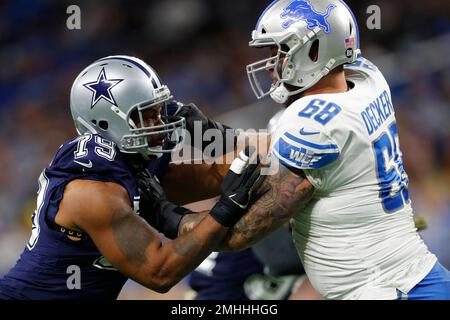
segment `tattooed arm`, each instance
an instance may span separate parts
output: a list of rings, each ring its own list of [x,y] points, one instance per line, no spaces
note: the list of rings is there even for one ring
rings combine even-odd
[[[301,170],[292,171],[281,164],[277,173],[266,177],[264,181],[254,192],[256,201],[247,212],[229,232],[225,239],[218,250],[223,251],[239,251],[249,247],[285,223],[289,221],[293,214],[305,207],[312,197],[314,192],[314,188]],[[179,234],[184,234],[197,225],[205,216],[201,214],[189,214],[180,222]]]
[[[251,246],[270,233],[281,226],[289,220],[295,212],[302,210],[313,197],[314,188],[301,170],[296,170],[290,169],[279,163],[279,169],[276,174],[268,176],[256,192],[257,196],[263,194],[250,208],[247,212],[230,231],[221,250],[239,251]]]
[[[132,211],[126,190],[118,184],[84,180],[75,180],[67,184],[56,220],[58,224],[86,232],[92,239],[102,255],[125,275],[153,290],[160,292],[166,292],[206,258],[224,237],[228,229],[216,222],[214,218],[208,215],[194,229],[173,241],[163,244],[160,234]]]

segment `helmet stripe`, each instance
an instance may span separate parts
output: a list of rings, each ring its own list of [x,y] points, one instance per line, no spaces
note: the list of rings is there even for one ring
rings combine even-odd
[[[161,82],[158,75],[156,73],[153,69],[145,67],[145,66],[136,61],[132,59],[120,56],[110,56],[112,57],[107,57],[99,60],[97,61],[114,60],[120,60],[128,62],[132,64],[137,67],[146,74],[147,77],[151,79],[152,85],[154,86],[154,90],[161,86]]]
[[[162,86],[162,82],[159,76],[154,70],[153,68],[149,67],[149,71],[151,74],[152,82],[154,81],[157,87],[161,87]]]

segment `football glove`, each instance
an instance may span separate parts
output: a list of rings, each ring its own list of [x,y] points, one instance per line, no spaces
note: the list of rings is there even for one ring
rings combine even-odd
[[[167,200],[165,193],[162,187],[156,177],[152,177],[146,170],[138,173],[136,180],[139,190],[140,195],[139,210],[139,215],[156,229],[164,234],[167,238],[172,239],[176,238],[178,234],[178,227],[184,215],[190,212],[190,210],[176,205]]]
[[[173,101],[167,108],[170,115],[184,117],[186,120],[186,129],[189,133],[191,137],[191,142],[193,147],[195,142],[194,131],[195,125],[200,126],[202,134],[210,129],[218,130],[222,134],[224,143],[222,154],[224,154],[233,151],[235,147],[237,139],[237,133],[231,127],[224,125],[205,116],[197,106],[193,103],[188,104],[186,105],[177,101]],[[212,141],[202,141],[202,152]],[[233,142],[233,144],[226,143],[226,141],[230,141],[230,138]],[[228,144],[232,146],[231,150],[227,149]],[[220,156],[219,154],[214,154],[215,157]]]
[[[210,212],[210,215],[219,223],[226,227],[231,227],[246,213],[250,201],[252,189],[260,174],[260,168],[258,168],[260,160],[259,155],[256,159],[256,163],[250,164],[250,157],[254,151],[247,147],[244,151],[243,150],[232,163],[230,168],[225,177],[221,185],[222,192],[219,200]]]

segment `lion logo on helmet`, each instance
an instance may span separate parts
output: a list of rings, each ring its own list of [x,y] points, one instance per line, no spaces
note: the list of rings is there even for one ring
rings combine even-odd
[[[281,14],[281,19],[288,19],[282,23],[282,27],[285,29],[289,28],[292,24],[298,21],[303,20],[307,22],[308,29],[312,30],[316,27],[319,27],[323,29],[325,33],[330,33],[330,25],[327,20],[328,17],[333,9],[337,6],[331,3],[327,8],[327,11],[324,13],[317,12],[313,7],[309,1],[303,0],[294,0],[285,8]]]

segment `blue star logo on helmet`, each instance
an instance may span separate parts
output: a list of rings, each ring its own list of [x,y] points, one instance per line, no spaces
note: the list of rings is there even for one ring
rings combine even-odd
[[[83,84],[83,86],[90,90],[93,93],[91,103],[91,110],[95,105],[96,103],[102,99],[104,99],[114,105],[117,105],[111,91],[111,89],[124,80],[125,79],[107,79],[105,71],[105,68],[103,68],[97,78],[97,81],[95,81]]]
[[[331,30],[330,25],[327,20],[331,12],[337,5],[331,4],[327,7],[327,11],[324,13],[317,12],[309,1],[303,0],[294,0],[286,7],[280,15],[282,19],[288,19],[282,23],[282,27],[285,29],[289,28],[293,23],[303,20],[307,22],[308,29],[312,30],[316,27],[319,27],[323,29],[325,33],[329,33]]]

